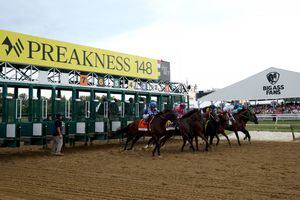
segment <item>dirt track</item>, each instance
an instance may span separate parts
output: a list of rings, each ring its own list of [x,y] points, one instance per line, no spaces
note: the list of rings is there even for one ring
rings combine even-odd
[[[162,151],[163,158],[152,157],[150,151],[141,150],[141,143],[135,151],[120,151],[120,144],[96,145],[89,147],[66,148],[64,157],[52,157],[42,150],[25,149],[21,153],[16,150],[0,149],[0,199],[300,199],[300,142],[254,142],[250,144],[243,142],[239,148],[233,140],[233,147],[229,148],[225,141],[209,152],[191,153],[187,148],[183,153],[179,152],[180,141],[172,141]]]

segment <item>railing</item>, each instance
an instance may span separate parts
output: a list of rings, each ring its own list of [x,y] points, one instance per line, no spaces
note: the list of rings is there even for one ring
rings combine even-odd
[[[278,120],[300,120],[300,114],[258,114],[256,115],[259,121],[266,120],[273,120],[277,125]]]
[[[247,126],[250,129],[258,131],[264,130],[273,131],[284,131],[291,132],[293,140],[297,139],[296,138],[294,132],[299,132],[300,130],[300,114],[257,114],[258,121],[262,123],[256,124],[248,123]],[[273,121],[273,123],[271,122],[263,122],[264,121]],[[299,119],[299,122],[295,121]]]

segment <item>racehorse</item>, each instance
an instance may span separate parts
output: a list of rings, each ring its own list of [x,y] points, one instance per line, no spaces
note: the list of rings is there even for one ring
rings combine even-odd
[[[251,110],[243,108],[242,110],[237,113],[233,114],[234,120],[232,120],[232,125],[227,125],[225,128],[225,129],[230,131],[234,131],[235,134],[238,141],[238,144],[241,145],[238,134],[238,131],[240,131],[244,133],[245,135],[244,140],[246,140],[248,138],[249,143],[251,143],[251,137],[249,133],[246,129],[246,125],[248,121],[255,122],[253,123],[258,124],[258,121],[256,115]]]
[[[229,118],[227,114],[222,112],[217,115],[218,114],[210,114],[208,121],[206,122],[205,135],[206,138],[209,139],[209,143],[211,146],[213,142],[213,138],[215,137],[217,138],[217,142],[216,145],[218,145],[220,140],[218,136],[219,133],[222,134],[227,140],[230,147],[231,145],[230,141],[228,137],[225,133],[225,128],[229,121]]]
[[[131,150],[136,142],[143,136],[150,136],[154,139],[155,147],[152,153],[154,157],[156,149],[159,156],[160,154],[160,144],[159,142],[160,138],[166,134],[165,126],[167,121],[169,121],[174,122],[177,118],[176,114],[171,110],[166,110],[164,111],[159,113],[153,117],[147,131],[139,131],[139,126],[140,120],[137,120],[131,123],[125,127],[117,131],[119,133],[126,133],[127,140],[126,141],[124,148],[125,151],[129,142],[132,141],[131,147],[127,150]]]
[[[195,151],[193,144],[193,140],[195,137],[196,148],[197,152],[199,150],[198,145],[198,137],[201,137],[205,142],[206,143],[205,150],[208,151],[209,144],[204,134],[204,119],[202,115],[201,110],[197,109],[195,109],[190,111],[184,115],[178,120],[179,129],[183,138],[183,144],[181,148],[181,151],[183,151],[185,145],[187,140],[188,140],[190,144],[193,151]]]
[[[174,130],[166,131],[166,134],[162,137],[160,141],[160,145],[163,146],[166,142],[168,140],[174,135],[181,135],[183,140],[183,144],[181,148],[182,152],[187,142],[188,141],[194,153],[195,149],[193,144],[193,140],[195,137],[196,148],[197,152],[199,150],[198,145],[198,137],[201,137],[206,143],[206,147],[205,149],[207,152],[208,148],[208,142],[204,135],[204,120],[200,110],[196,109],[193,109],[184,115],[175,122],[175,125]],[[151,144],[153,143],[153,138],[151,138],[145,148],[146,148]]]

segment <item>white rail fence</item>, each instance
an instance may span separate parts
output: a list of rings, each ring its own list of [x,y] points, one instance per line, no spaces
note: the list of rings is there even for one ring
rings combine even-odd
[[[272,120],[276,122],[276,124],[278,120],[300,120],[300,114],[258,114],[256,115],[259,121],[266,120]]]
[[[300,124],[289,124],[288,122],[285,124],[277,124],[278,120],[282,120],[286,121],[293,120],[300,120],[300,114],[257,114],[258,121],[269,120],[273,121],[275,122],[274,126],[277,127],[287,127],[291,129],[291,131],[293,139],[293,140],[297,139],[295,137],[294,130],[300,128]],[[271,124],[260,124],[260,126],[268,126]],[[253,126],[255,126],[255,124],[250,124]]]

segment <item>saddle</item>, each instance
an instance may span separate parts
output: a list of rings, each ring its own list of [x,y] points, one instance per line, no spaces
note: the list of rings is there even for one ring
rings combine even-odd
[[[139,122],[138,126],[138,130],[141,131],[150,131],[151,129],[150,128],[152,120],[149,122],[145,121],[147,120],[141,119]]]

